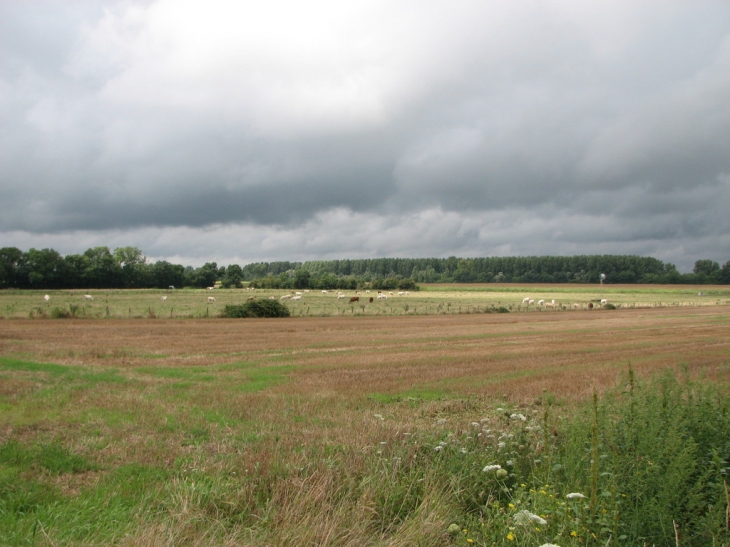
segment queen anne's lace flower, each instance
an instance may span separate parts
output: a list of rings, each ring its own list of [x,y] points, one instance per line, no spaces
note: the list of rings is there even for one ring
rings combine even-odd
[[[531,523],[536,523],[542,525],[546,525],[547,521],[538,515],[532,513],[526,510],[521,510],[515,514],[513,518],[516,524],[523,525],[527,525]]]
[[[501,469],[501,465],[497,464],[492,464],[494,465],[488,465],[483,468],[483,472],[488,472],[495,471]]]

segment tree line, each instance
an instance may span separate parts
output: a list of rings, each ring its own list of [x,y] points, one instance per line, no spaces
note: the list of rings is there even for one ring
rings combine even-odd
[[[253,287],[268,288],[354,289],[365,287],[387,290],[399,289],[412,290],[420,283],[599,283],[603,279],[603,283],[706,284],[730,284],[730,260],[721,267],[716,261],[697,260],[691,273],[679,273],[674,265],[654,258],[626,255],[543,256],[522,257],[446,258],[400,258],[354,259],[297,262],[281,261],[222,266],[209,262],[198,268],[163,261],[149,262],[141,250],[135,247],[121,247],[112,251],[107,247],[91,248],[81,254],[62,255],[53,249],[31,249],[25,252],[15,247],[0,248],[0,289],[152,288],[185,287],[209,287],[220,281],[225,287],[240,287],[246,281]]]

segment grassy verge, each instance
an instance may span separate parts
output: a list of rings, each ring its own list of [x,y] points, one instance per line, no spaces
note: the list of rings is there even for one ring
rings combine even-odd
[[[313,396],[276,394],[275,385],[289,380],[290,367],[229,366],[216,372],[145,367],[123,382],[93,375],[88,370],[4,360],[0,371],[23,388],[1,396],[3,408],[10,409],[0,437],[0,545],[351,545],[508,545],[512,546],[659,545],[684,545],[729,545],[727,475],[730,470],[730,397],[720,387],[667,373],[638,382],[630,371],[620,387],[578,405],[567,405],[548,393],[532,405],[519,408],[474,397],[461,398],[436,392],[410,391],[397,396],[368,395],[344,397],[323,393]],[[52,422],[23,416],[24,408],[53,406]]]

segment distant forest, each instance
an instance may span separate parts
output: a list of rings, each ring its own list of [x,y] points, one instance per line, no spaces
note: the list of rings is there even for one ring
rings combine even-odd
[[[603,283],[680,284],[730,284],[730,260],[722,266],[711,260],[697,260],[692,273],[679,273],[674,265],[649,257],[612,255],[457,258],[402,258],[352,259],[297,262],[288,261],[221,266],[212,261],[197,268],[163,261],[149,262],[141,250],[135,247],[121,247],[112,251],[107,247],[94,247],[81,254],[62,255],[52,249],[22,251],[14,247],[0,248],[0,289],[156,288],[209,287],[219,282],[226,287],[240,287],[244,283],[260,288],[309,289],[353,289],[366,287],[378,289],[416,289],[418,283],[599,283],[603,275]]]

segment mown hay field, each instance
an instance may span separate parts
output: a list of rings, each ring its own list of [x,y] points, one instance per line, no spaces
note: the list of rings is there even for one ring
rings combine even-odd
[[[0,545],[457,545],[475,537],[478,545],[511,544],[509,526],[496,536],[450,535],[445,530],[462,513],[447,485],[458,472],[429,473],[437,439],[447,447],[465,438],[455,457],[468,452],[481,467],[486,448],[469,446],[473,426],[498,429],[508,415],[523,416],[556,430],[578,404],[627,382],[628,369],[642,379],[667,368],[726,388],[730,377],[730,308],[718,294],[695,306],[676,293],[539,292],[533,287],[490,294],[446,287],[410,295],[415,305],[462,307],[462,314],[446,308],[445,313],[352,313],[272,319],[133,319],[80,319],[3,318],[0,328]],[[604,297],[625,305],[611,309],[484,313],[484,307],[519,306],[524,295],[589,302]],[[591,529],[551,530],[541,543],[565,533],[562,545],[590,545]],[[245,301],[247,291],[216,292],[216,305],[228,295]],[[173,298],[206,299],[206,292],[177,291]],[[107,306],[101,291],[90,304]],[[546,442],[538,434],[534,450],[543,450]],[[412,457],[408,470],[393,467]],[[522,439],[515,452],[533,445]],[[147,296],[119,294],[130,301]]]

